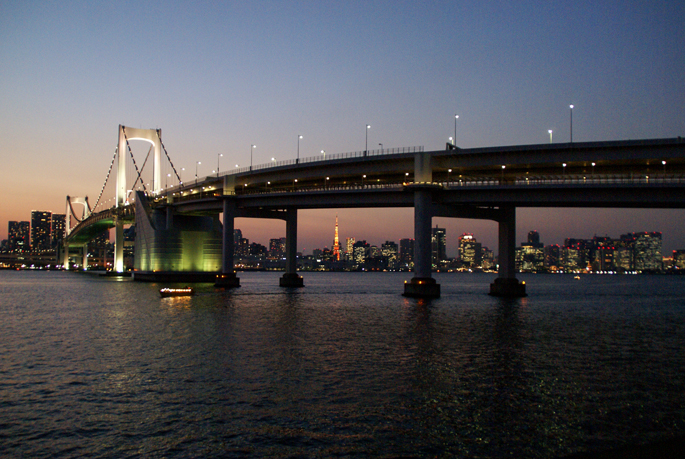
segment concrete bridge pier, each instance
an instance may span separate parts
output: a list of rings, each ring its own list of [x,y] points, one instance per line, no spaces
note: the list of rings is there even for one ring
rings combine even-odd
[[[422,152],[416,154],[414,160],[414,185],[410,186],[414,189],[414,211],[415,215],[414,228],[415,232],[414,251],[414,276],[409,282],[405,282],[403,295],[408,297],[429,298],[436,298],[440,296],[440,285],[431,277],[432,263],[432,251],[431,228],[433,212],[432,195],[435,186],[432,182],[432,159],[430,154]]]
[[[62,251],[63,249],[62,258],[63,269],[67,271],[68,271],[70,267],[69,250],[69,246],[68,242],[64,241],[63,240]]]
[[[525,289],[525,282],[520,282],[516,279],[515,260],[515,232],[516,226],[515,221],[516,209],[512,206],[504,206],[500,208],[500,216],[498,220],[499,226],[499,276],[490,287],[490,295],[494,296],[515,298],[527,296]]]
[[[286,212],[286,269],[284,274],[279,280],[280,287],[304,287],[303,278],[297,274],[297,208],[289,208]]]
[[[86,242],[82,247],[82,270],[85,271],[88,269],[88,245]]]
[[[432,221],[431,206],[431,191],[428,189],[417,189],[414,194],[415,228],[414,255],[414,276],[409,282],[405,282],[403,295],[408,297],[427,298],[436,298],[440,296],[440,286],[431,276],[431,271],[432,267],[431,262],[432,255],[431,236],[431,225]]]
[[[117,218],[115,224],[115,236],[114,259],[114,271],[120,273],[124,272],[124,224],[121,219]]]
[[[222,268],[221,273],[216,276],[215,287],[231,288],[240,287],[240,281],[235,272],[234,267],[234,220],[236,213],[235,201],[228,199],[223,199],[223,221],[222,244]]]

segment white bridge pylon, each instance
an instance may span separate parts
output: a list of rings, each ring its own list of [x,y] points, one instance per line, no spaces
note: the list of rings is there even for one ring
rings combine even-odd
[[[161,185],[161,129],[138,129],[119,125],[117,181],[116,186],[116,207],[123,207],[127,202],[126,165],[126,160],[128,152],[127,140],[143,140],[151,143],[154,149],[152,184],[152,191],[155,195],[160,191]],[[124,227],[123,221],[117,218],[115,226],[114,270],[117,272],[124,272],[124,256],[123,251],[124,243],[124,239],[123,235]]]
[[[141,140],[146,141],[152,144],[154,150],[152,184],[152,191],[155,195],[161,191],[161,129],[138,129],[119,125],[118,156],[117,178],[116,191],[116,207],[124,206],[127,198],[126,171],[126,160],[128,152],[127,141],[134,140]]]
[[[72,230],[71,221],[73,216],[79,222],[86,219],[90,216],[91,212],[87,197],[73,197],[67,196],[66,201],[66,235],[70,234]],[[82,217],[80,219],[74,214],[72,206],[74,204],[79,204],[84,206]]]

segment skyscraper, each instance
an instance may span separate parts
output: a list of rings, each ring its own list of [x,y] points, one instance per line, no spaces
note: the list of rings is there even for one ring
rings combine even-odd
[[[381,246],[382,256],[387,259],[388,267],[395,270],[398,260],[398,247],[396,243],[392,241],[387,241]]]
[[[411,269],[413,265],[414,243],[414,239],[405,238],[400,240],[399,245],[399,254],[398,254],[400,269]]]
[[[441,261],[446,260],[446,230],[443,228],[439,228],[436,226],[432,231],[432,261],[433,265],[438,266],[440,265]]]
[[[51,244],[51,217],[52,213],[48,211],[31,211],[31,251],[36,252],[46,251],[50,250]]]
[[[459,238],[459,246],[458,250],[460,263],[464,266],[469,267],[475,267],[480,266],[482,261],[481,244],[477,242],[472,233],[463,233]]]
[[[352,261],[354,258],[353,253],[353,249],[355,242],[355,238],[353,237],[348,237],[346,240],[346,256],[348,261]]]
[[[52,247],[56,248],[59,243],[63,240],[65,236],[66,226],[66,214],[52,214]]]
[[[642,233],[632,233],[635,239],[634,249],[635,259],[635,269],[643,271],[646,270],[662,270],[663,258],[661,251],[662,245],[662,236],[660,232],[644,232]]]
[[[8,226],[8,250],[11,252],[22,252],[30,250],[30,222],[26,221],[9,221]]]

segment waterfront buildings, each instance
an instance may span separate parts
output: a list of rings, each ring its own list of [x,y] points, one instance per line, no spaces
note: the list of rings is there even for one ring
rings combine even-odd
[[[31,228],[30,232],[31,238],[30,243],[31,251],[36,252],[43,252],[51,250],[51,231],[52,213],[48,211],[31,211]]]
[[[9,221],[8,226],[8,241],[7,248],[8,252],[19,253],[31,250],[30,249],[30,222],[26,221]]]

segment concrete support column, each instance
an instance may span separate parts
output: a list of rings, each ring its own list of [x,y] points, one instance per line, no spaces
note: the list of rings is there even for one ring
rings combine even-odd
[[[63,264],[64,270],[69,270],[69,244],[64,239],[63,244]]]
[[[222,272],[216,276],[215,286],[219,287],[232,288],[240,286],[240,282],[234,270],[234,220],[236,213],[235,202],[231,199],[224,199],[223,204],[223,219],[222,242]]]
[[[430,189],[416,189],[414,192],[414,205],[415,219],[414,224],[415,228],[414,253],[414,278],[409,282],[405,282],[404,296],[415,297],[440,297],[440,287],[431,276],[431,259],[432,255],[431,234],[432,213],[431,212],[431,193]]]
[[[85,272],[88,268],[88,259],[87,254],[88,256],[88,247],[87,243],[82,246],[82,268]]]
[[[124,272],[124,223],[118,218],[115,223],[115,236],[114,259],[114,271],[119,273]]]
[[[515,260],[516,210],[514,206],[504,206],[500,208],[499,229],[499,276],[490,287],[490,294],[494,296],[513,297],[521,297],[526,296],[525,287],[525,283],[520,283],[516,278]]]
[[[286,223],[286,265],[285,274],[279,279],[279,285],[283,287],[303,287],[303,278],[297,274],[297,208],[292,208],[287,210]]]

